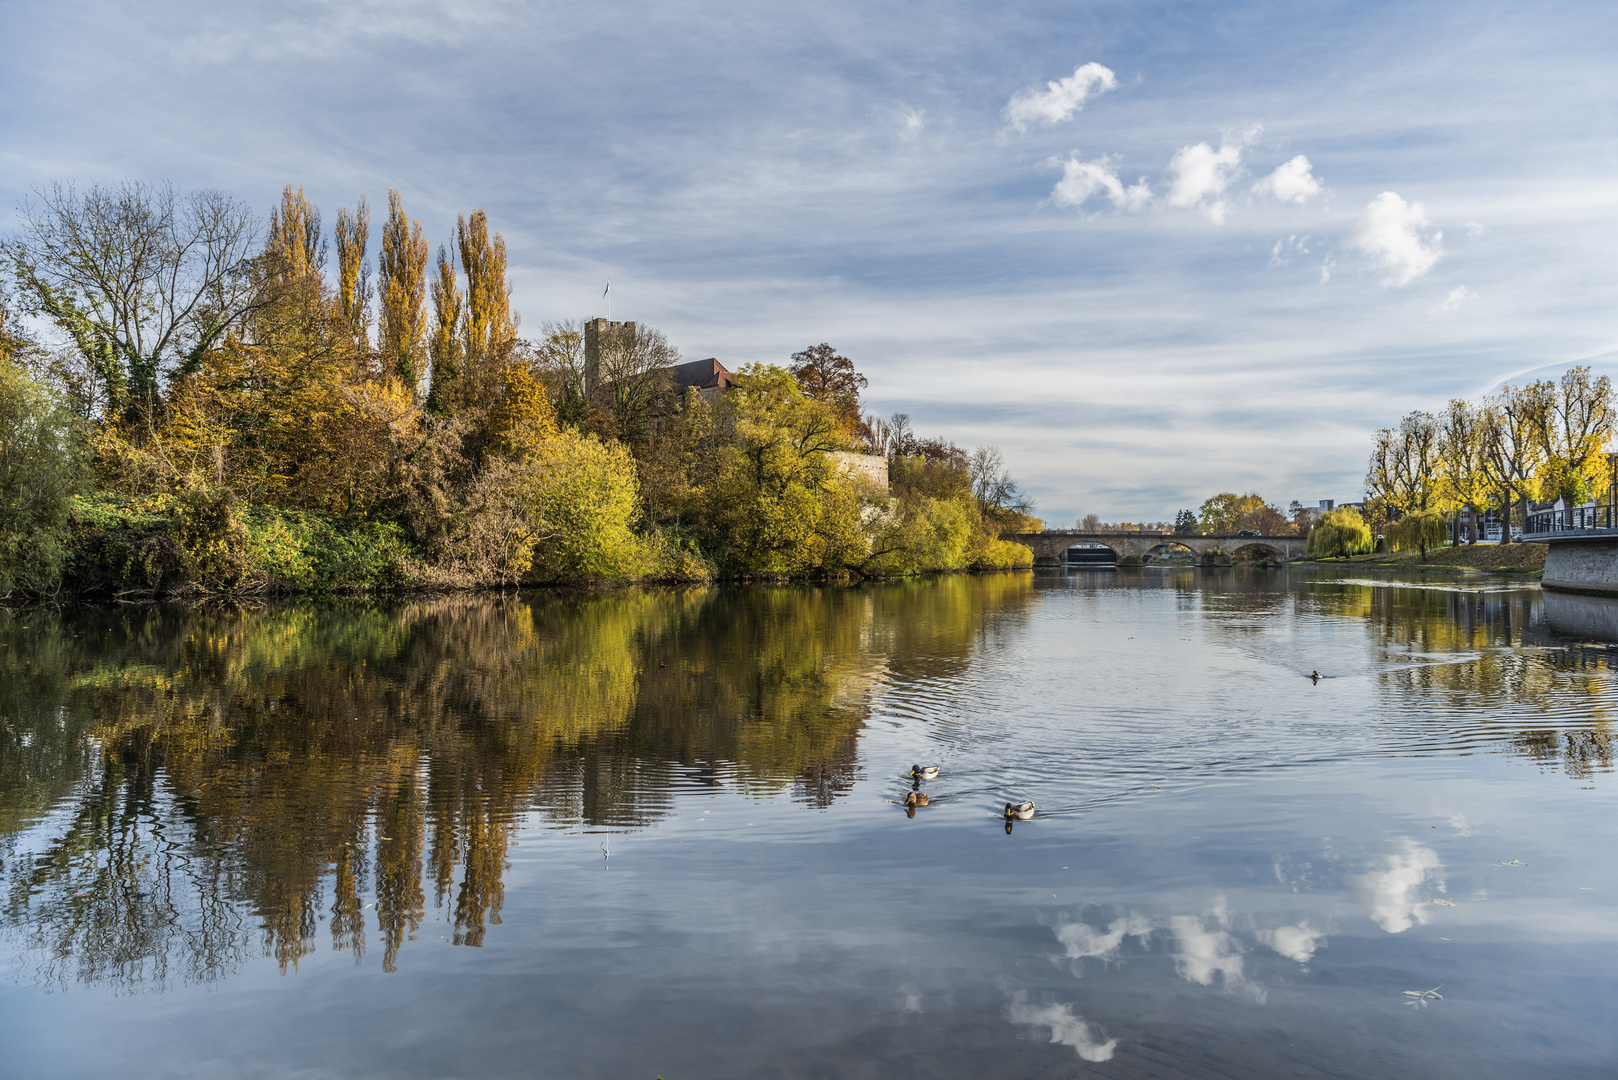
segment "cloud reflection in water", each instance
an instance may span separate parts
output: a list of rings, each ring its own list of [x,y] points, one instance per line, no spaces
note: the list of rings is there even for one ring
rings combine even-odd
[[[1050,1027],[1052,1043],[1071,1046],[1082,1060],[1098,1063],[1108,1061],[1113,1057],[1118,1040],[1107,1038],[1104,1029],[1072,1011],[1071,1005],[1058,1003],[1038,1005],[1027,1002],[1024,994],[1018,993],[1008,1007],[1008,1018],[1012,1023]]]
[[[1349,876],[1346,880],[1375,923],[1388,933],[1400,933],[1427,922],[1431,907],[1417,894],[1430,882],[1440,891],[1444,891],[1441,861],[1433,850],[1406,837],[1396,840],[1395,849],[1378,858],[1377,868],[1361,875]]]

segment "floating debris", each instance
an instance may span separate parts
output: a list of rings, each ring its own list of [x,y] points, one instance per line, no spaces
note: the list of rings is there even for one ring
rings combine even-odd
[[[1431,904],[1448,907],[1453,907],[1457,906],[1455,902],[1447,899],[1436,898],[1431,900]]]
[[[1530,864],[1514,859],[1508,862],[1504,861],[1498,861],[1500,865],[1511,866],[1526,866]]]
[[[1437,992],[1445,984],[1439,984],[1439,986],[1428,990],[1420,991],[1407,991],[1403,992],[1406,997],[1411,999],[1403,1003],[1412,1007],[1425,1008],[1432,1000],[1442,1000],[1442,995]]]

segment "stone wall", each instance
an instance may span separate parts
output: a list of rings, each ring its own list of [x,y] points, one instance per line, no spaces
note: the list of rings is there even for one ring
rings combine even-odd
[[[1543,588],[1618,595],[1618,536],[1604,539],[1556,541],[1549,543],[1542,580]]]
[[[863,454],[852,452],[832,452],[828,455],[833,461],[840,472],[852,476],[857,483],[863,483],[886,493],[889,489],[888,461],[884,456]]]

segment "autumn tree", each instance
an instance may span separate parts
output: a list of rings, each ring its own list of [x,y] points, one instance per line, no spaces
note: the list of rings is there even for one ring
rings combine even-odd
[[[378,268],[378,288],[380,303],[379,347],[393,374],[413,393],[419,393],[427,355],[425,340],[427,328],[424,307],[429,246],[422,233],[420,222],[407,219],[398,190],[389,189],[389,212],[383,228]]]
[[[357,344],[367,345],[369,340],[371,289],[370,266],[367,256],[369,229],[369,209],[367,200],[361,195],[354,211],[344,207],[339,209],[334,228],[334,235],[338,256],[337,295],[340,312],[349,325]]]
[[[21,228],[4,249],[29,311],[44,318],[66,337],[88,376],[96,404],[131,419],[155,404],[165,373],[194,371],[202,356],[243,320],[259,301],[260,285],[248,262],[258,241],[258,221],[252,211],[221,191],[203,190],[181,195],[171,186],[128,182],[110,186],[94,185],[81,193],[70,185],[53,184],[20,207]]]
[[[1523,503],[1523,519],[1526,524],[1526,504],[1532,490],[1533,480],[1543,462],[1544,441],[1542,431],[1545,424],[1549,383],[1535,383],[1519,388],[1507,384],[1484,405],[1480,421],[1483,469],[1488,484],[1499,494],[1502,511],[1502,543],[1509,543],[1513,502],[1520,497]]]
[[[39,383],[6,356],[0,354],[0,596],[16,590],[47,591],[55,586],[67,553],[69,499],[86,479],[83,464],[81,423],[65,399]]]
[[[1540,430],[1539,496],[1544,500],[1563,499],[1570,505],[1583,504],[1607,477],[1607,459],[1603,451],[1613,435],[1615,415],[1611,382],[1608,376],[1592,377],[1589,367],[1579,365],[1566,371],[1556,383],[1535,384],[1543,387],[1543,413]]]
[[[792,354],[789,370],[809,399],[827,403],[833,407],[847,431],[854,432],[860,425],[860,392],[868,386],[868,379],[856,370],[851,360],[837,352],[830,344],[824,342]]]
[[[1459,510],[1470,510],[1475,542],[1476,523],[1478,512],[1492,501],[1493,494],[1485,464],[1485,439],[1487,418],[1484,411],[1461,399],[1452,399],[1438,419],[1439,484],[1441,500],[1457,511],[1451,540],[1459,543]]]
[[[461,333],[464,315],[465,297],[460,289],[452,255],[441,244],[430,289],[433,311],[429,351],[432,364],[431,383],[427,401],[429,409],[440,415],[449,415],[458,411],[465,401],[465,343]]]

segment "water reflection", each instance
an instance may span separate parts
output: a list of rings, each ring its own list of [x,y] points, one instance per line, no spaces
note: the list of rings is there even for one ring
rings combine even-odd
[[[1377,925],[1389,933],[1401,933],[1427,921],[1431,908],[1421,893],[1426,888],[1444,891],[1443,867],[1435,851],[1406,837],[1400,837],[1390,851],[1382,855],[1374,868],[1363,874],[1348,877],[1348,881],[1357,898]]]
[[[519,820],[533,813],[553,827],[641,827],[666,814],[681,787],[729,787],[754,797],[781,793],[822,808],[849,790],[857,774],[856,744],[875,684],[894,669],[950,670],[965,663],[985,627],[1021,616],[1033,596],[1028,575],[1003,575],[873,590],[721,590],[431,599],[392,606],[296,606],[265,611],[136,609],[6,618],[0,632],[0,810],[5,924],[23,934],[40,980],[105,982],[126,989],[215,980],[263,952],[287,972],[316,947],[324,921],[332,948],[363,958],[373,917],[387,972],[422,926],[429,904],[446,915],[454,944],[479,947],[502,916],[507,853]]]

